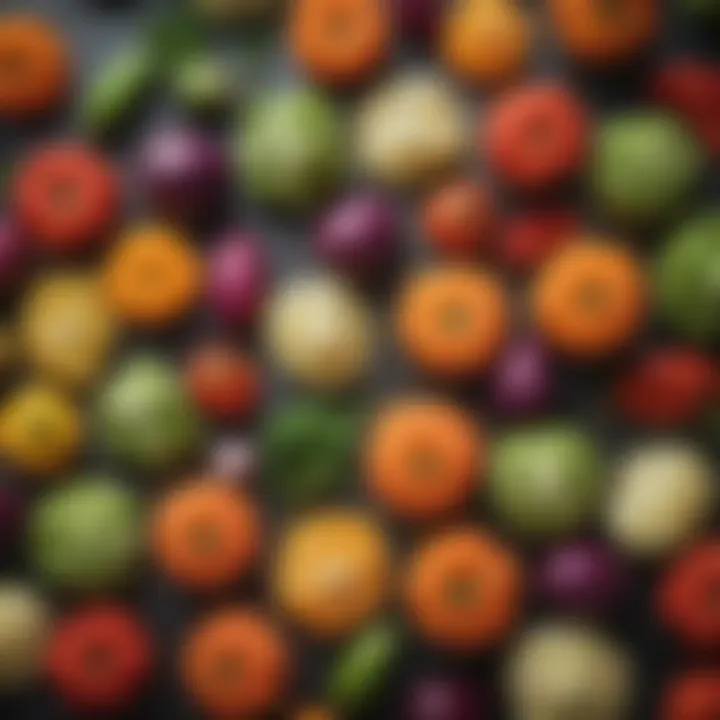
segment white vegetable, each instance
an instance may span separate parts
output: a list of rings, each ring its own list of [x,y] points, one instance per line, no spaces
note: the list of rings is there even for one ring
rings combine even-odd
[[[0,586],[0,690],[17,690],[34,679],[38,674],[49,631],[49,612],[43,600],[30,588],[18,582],[2,582]]]
[[[425,74],[413,73],[391,80],[366,100],[358,115],[357,140],[359,163],[363,170],[380,181],[397,186],[410,186],[424,184],[461,162],[469,144],[467,128],[461,107],[451,92],[441,80]]]
[[[513,720],[620,720],[628,717],[632,695],[632,669],[626,652],[611,639],[588,627],[572,622],[557,621],[544,624],[528,631],[511,657],[507,669],[506,680]]]
[[[673,552],[689,542],[702,530],[712,513],[715,498],[713,473],[710,462],[693,447],[679,441],[675,442],[656,442],[639,447],[629,454],[620,464],[614,489],[610,498],[607,520],[609,534],[624,551],[641,557],[659,557]]]
[[[341,389],[355,383],[365,373],[373,353],[373,330],[370,315],[362,300],[338,280],[324,276],[297,278],[279,292],[271,303],[267,320],[266,339],[275,361],[294,379],[306,385],[323,390]]]

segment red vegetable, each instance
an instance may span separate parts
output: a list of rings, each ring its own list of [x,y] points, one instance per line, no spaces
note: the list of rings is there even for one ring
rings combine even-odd
[[[712,358],[694,350],[679,348],[653,349],[632,366],[618,381],[613,392],[614,403],[620,413],[637,424],[657,428],[676,428],[687,424],[698,418],[705,411],[716,405],[720,396],[720,371]]]
[[[666,690],[664,694],[660,716],[660,720],[712,720],[717,717],[720,712],[720,670],[701,670],[685,673],[673,681]]]
[[[692,59],[685,59],[671,62],[664,66],[655,78],[651,88],[651,96],[652,100],[674,111],[692,127],[702,141],[716,157],[720,157],[720,68],[708,62]]]
[[[154,653],[148,633],[135,615],[129,610],[119,606],[105,606],[78,612],[61,623],[51,640],[48,652],[48,673],[51,681],[70,708],[82,712],[112,712],[127,708],[134,702],[153,669]]]

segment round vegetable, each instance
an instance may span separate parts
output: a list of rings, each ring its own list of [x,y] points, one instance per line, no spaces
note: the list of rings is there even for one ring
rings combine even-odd
[[[274,574],[274,590],[277,601],[294,622],[313,634],[324,638],[335,638],[349,636],[377,613],[386,600],[391,577],[390,550],[388,540],[372,518],[358,511],[330,510],[304,518],[290,526],[280,543]]]
[[[227,198],[229,174],[223,150],[210,138],[190,128],[179,126],[154,129],[143,143],[139,161],[141,181],[146,188],[154,209],[172,220],[190,222],[204,219]]]
[[[24,533],[25,522],[27,514],[27,504],[20,492],[5,482],[0,487],[0,562],[12,556],[19,546],[19,542]]]
[[[660,720],[711,720],[720,705],[720,671],[708,669],[704,670],[687,671],[672,680],[664,689],[662,697],[662,708],[659,716]]]
[[[211,251],[208,267],[207,289],[209,304],[222,322],[234,328],[245,328],[253,325],[261,313],[269,289],[271,273],[270,259],[261,241],[253,236],[240,233],[231,232],[221,237]]]
[[[370,280],[386,273],[397,259],[399,248],[399,222],[394,208],[380,196],[366,194],[349,197],[337,203],[321,218],[315,234],[315,247],[319,255],[326,263],[349,277],[361,280]]]
[[[581,429],[558,424],[532,426],[510,431],[500,438],[496,444],[490,472],[490,498],[494,511],[509,528],[522,535],[537,540],[550,540],[574,533],[592,519],[599,507],[603,490],[601,462],[599,452],[593,439]]]
[[[28,265],[29,255],[27,248],[27,239],[16,223],[3,219],[0,222],[0,284],[3,294],[17,287],[24,275]]]
[[[679,441],[669,442],[657,441],[636,448],[621,461],[609,501],[606,520],[610,536],[626,553],[643,557],[661,557],[675,552],[699,535],[710,519],[717,494],[714,484],[710,460],[692,446]]]
[[[341,282],[331,276],[314,275],[297,277],[286,284],[274,297],[269,308],[264,336],[274,360],[289,376],[306,386],[325,391],[340,390],[357,383],[367,372],[374,352],[374,342],[372,317],[364,301]]]
[[[188,690],[202,710],[212,717],[230,718],[263,716],[278,708],[284,699],[291,673],[291,661],[289,649],[276,627],[265,617],[247,608],[235,606],[211,615],[197,626],[186,640],[180,656],[181,672]]]
[[[403,703],[404,711],[402,715],[403,720],[484,720],[488,715],[488,708],[482,696],[478,691],[474,683],[463,682],[458,680],[435,678],[425,678],[414,682],[407,691]]]
[[[615,219],[633,224],[647,225],[660,223],[674,216],[686,202],[700,178],[704,163],[698,144],[682,123],[670,116],[657,113],[647,112],[620,115],[605,122],[598,134],[594,151],[594,161],[591,172],[595,196],[602,209]]]
[[[632,701],[633,671],[627,652],[611,639],[586,626],[566,621],[556,621],[540,625],[527,632],[510,658],[506,671],[507,698],[512,709],[512,717],[518,720],[530,720],[534,718],[559,718],[563,716],[601,720],[615,720],[626,717]]]
[[[50,629],[50,611],[43,599],[31,587],[21,583],[4,580],[0,584],[0,692],[22,690],[39,676],[46,644]]]
[[[552,358],[545,347],[537,338],[530,335],[516,338],[504,350],[497,361],[490,378],[490,391],[493,404],[497,411],[505,417],[518,418],[539,414],[549,408],[556,391],[556,381]]]
[[[168,364],[146,355],[128,359],[112,378],[100,395],[98,405],[98,427],[103,441],[117,456],[149,470],[166,469],[192,454],[198,449],[202,434],[201,424],[196,410],[185,391],[180,377]]]
[[[464,158],[468,145],[467,126],[456,98],[441,81],[430,75],[415,72],[392,78],[367,98],[360,107],[356,128],[356,147],[360,166],[371,177],[387,184],[403,187],[426,185],[459,164]]]
[[[720,272],[720,213],[710,213],[688,220],[669,240],[660,253],[655,272],[655,283],[657,300],[662,317],[682,336],[693,342],[708,344],[720,338],[720,314],[717,310],[718,302],[717,278]]]
[[[33,564],[45,579],[60,589],[75,593],[96,594],[114,590],[124,584],[137,567],[142,551],[144,527],[143,516],[138,499],[128,490],[113,480],[105,477],[82,476],[69,484],[53,490],[40,499],[33,509],[29,532],[29,546]]]
[[[343,713],[351,716],[359,712],[379,694],[388,681],[401,652],[401,638],[399,630],[386,623],[367,629],[345,648],[330,671],[328,693],[333,705]]]
[[[154,649],[148,632],[132,611],[121,606],[101,606],[79,611],[62,621],[55,631],[50,641],[46,661],[50,682],[62,697],[68,707],[80,713],[115,713],[131,706],[135,702],[152,672],[154,661]]]
[[[239,93],[238,85],[228,65],[218,58],[208,55],[191,56],[179,66],[175,74],[173,84],[175,95],[179,101],[188,111],[202,116],[216,115],[230,109],[237,102]]]
[[[629,578],[629,569],[619,555],[603,544],[589,541],[577,541],[553,549],[544,556],[537,567],[535,578],[536,592],[545,603],[567,614],[592,616],[603,614],[615,608],[627,590]]]
[[[250,108],[245,121],[238,151],[239,161],[244,167],[244,177],[249,194],[257,200],[289,210],[304,210],[315,205],[334,191],[343,178],[345,172],[347,147],[342,123],[333,104],[323,96],[310,90],[297,89],[276,92],[255,102]]]

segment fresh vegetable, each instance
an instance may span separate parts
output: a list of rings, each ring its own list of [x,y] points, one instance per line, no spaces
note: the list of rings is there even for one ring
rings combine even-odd
[[[686,671],[672,680],[663,690],[660,720],[680,720],[681,718],[689,720],[709,720],[720,705],[720,672],[716,669]]]
[[[404,720],[485,720],[488,716],[488,705],[474,683],[447,678],[433,678],[418,679],[407,689],[403,702],[404,711],[401,716]]]
[[[214,117],[230,110],[243,99],[242,84],[245,78],[237,77],[228,64],[218,57],[200,54],[184,60],[174,72],[172,84],[175,97],[185,110],[202,117]]]
[[[429,45],[434,41],[441,25],[441,20],[444,9],[444,0],[393,0],[392,5],[394,13],[395,28],[402,36],[412,41]]]

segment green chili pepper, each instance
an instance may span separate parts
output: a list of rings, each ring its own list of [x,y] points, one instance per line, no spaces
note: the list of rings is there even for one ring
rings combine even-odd
[[[382,691],[399,657],[401,644],[400,632],[387,622],[366,631],[352,642],[340,656],[331,670],[328,688],[328,695],[331,705],[343,713],[343,717],[357,714]]]
[[[348,476],[360,424],[358,413],[347,409],[311,401],[301,401],[282,410],[273,417],[266,428],[264,440],[265,464],[272,484],[276,485],[284,498],[288,503],[305,505],[317,501],[338,487]]]

